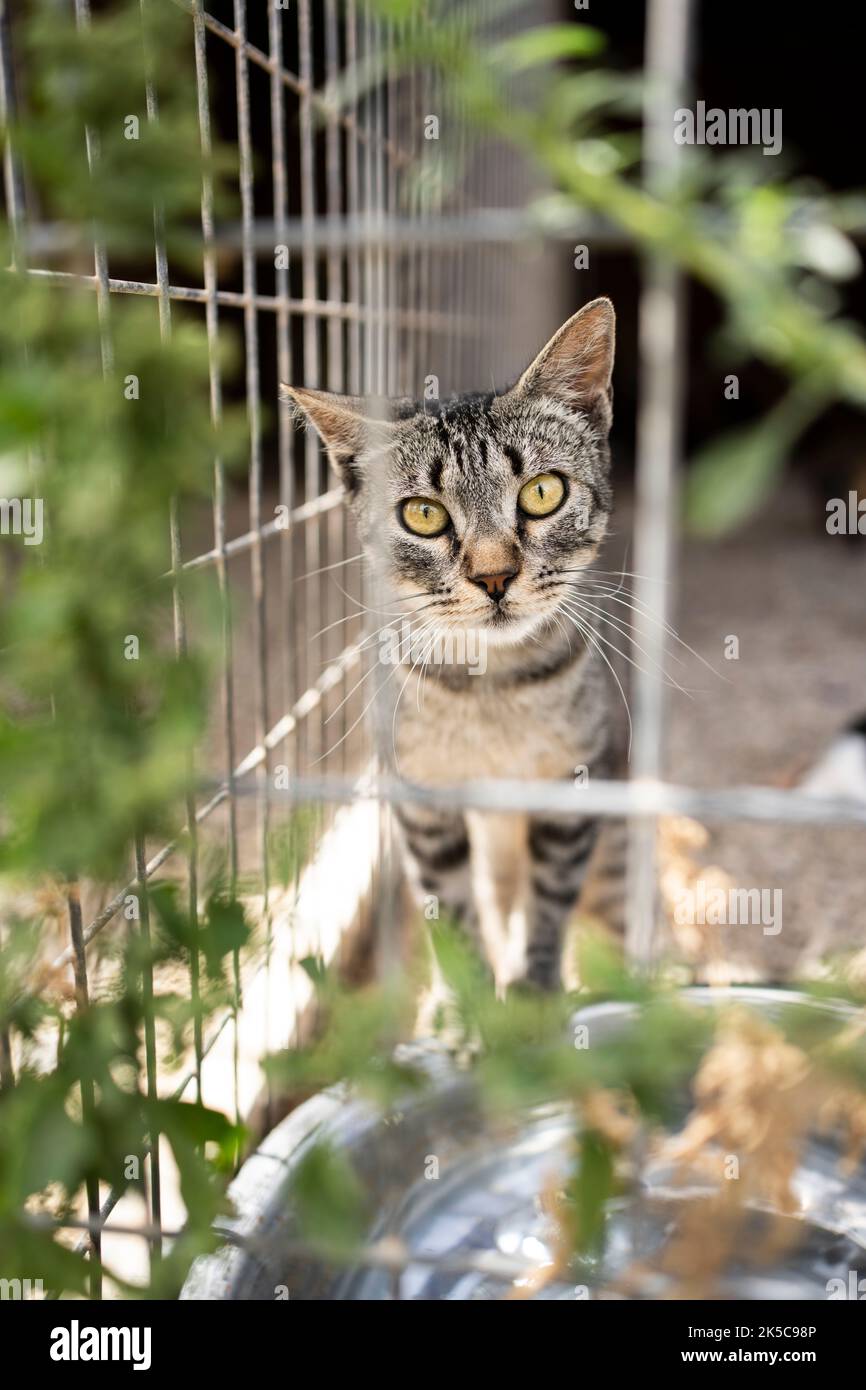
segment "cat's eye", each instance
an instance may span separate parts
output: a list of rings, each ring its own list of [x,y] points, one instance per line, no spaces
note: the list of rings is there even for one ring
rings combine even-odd
[[[410,499],[402,504],[401,512],[403,521],[409,530],[420,536],[433,537],[442,533],[450,523],[449,513],[442,505],[434,500],[419,497]]]
[[[518,496],[519,507],[531,517],[543,517],[553,512],[560,504],[565,494],[565,485],[561,478],[553,474],[545,473],[536,476],[522,487]]]

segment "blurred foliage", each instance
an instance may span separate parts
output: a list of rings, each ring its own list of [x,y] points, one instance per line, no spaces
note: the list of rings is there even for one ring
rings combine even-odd
[[[227,1118],[188,1098],[194,1086],[173,1097],[156,1095],[146,1070],[147,1034],[161,1064],[188,1059],[196,1027],[233,1004],[233,962],[252,936],[241,904],[218,877],[203,891],[196,921],[175,885],[154,883],[99,941],[109,980],[85,1008],[70,1005],[71,966],[51,967],[59,923],[65,934],[64,885],[78,878],[110,884],[129,862],[130,841],[178,836],[193,769],[190,754],[204,730],[221,621],[213,576],[179,586],[196,611],[195,638],[179,659],[174,649],[169,516],[211,496],[216,455],[230,465],[240,456],[242,417],[228,410],[220,438],[211,424],[207,343],[201,318],[173,309],[170,334],[161,334],[157,303],[115,294],[101,319],[94,287],[25,272],[36,256],[25,225],[0,227],[4,307],[0,320],[0,498],[39,500],[45,529],[39,545],[13,533],[0,535],[0,1037],[15,1035],[14,1086],[7,1062],[0,1102],[0,1272],[4,1278],[42,1278],[47,1290],[88,1292],[93,1265],[52,1227],[58,1217],[81,1215],[81,1192],[144,1191],[144,1158],[161,1135],[172,1151],[188,1216],[184,1230],[152,1264],[150,1296],[175,1294],[195,1253],[212,1245],[211,1223],[226,1207],[224,1188],[243,1135]],[[100,6],[87,26],[76,27],[72,6],[37,0],[13,24],[21,104],[4,131],[13,173],[20,168],[55,270],[93,276],[94,240],[106,250],[112,272],[153,280],[154,228],[162,229],[171,266],[201,267],[201,180],[214,179],[218,195],[234,157],[219,147],[206,170],[199,145],[190,17],[174,5],[122,0]],[[153,989],[153,971],[172,963],[200,976],[199,996]],[[33,883],[50,885],[55,907],[43,917]]]
[[[528,1119],[534,1107],[555,1104],[573,1112],[575,1141],[572,1165],[558,1197],[558,1227],[567,1259],[596,1255],[603,1248],[609,1203],[638,1181],[635,1158],[653,1135],[678,1128],[688,1110],[691,1078],[729,1016],[724,1010],[696,1006],[667,980],[637,980],[608,940],[587,935],[579,946],[580,993],[554,996],[513,988],[503,1000],[460,928],[442,921],[431,930],[432,945],[449,995],[443,1015],[443,1038],[455,1064],[471,1078],[477,1100],[494,1134],[500,1121]],[[408,977],[358,993],[340,986],[326,972],[313,973],[328,1026],[310,1046],[272,1057],[266,1067],[275,1081],[316,1090],[337,1083],[381,1110],[385,1121],[423,1099],[433,1077],[417,1051],[397,1048],[417,1003],[417,983]],[[369,1197],[346,1155],[337,1153],[326,1136],[312,1141],[287,1192],[302,1233],[327,1260],[350,1263],[370,1225]],[[866,1092],[866,1038],[847,1014],[816,1009],[814,1003],[843,1000],[862,1010],[865,995],[840,973],[804,990],[801,1003],[781,1001],[773,1025],[782,1039],[802,1050],[814,1068],[834,1080]],[[635,1013],[599,1045],[577,1010],[609,1000],[631,1002]],[[632,1140],[617,1134],[619,1116],[638,1121]]]
[[[209,422],[207,349],[202,327],[174,309],[171,336],[160,335],[156,305],[115,295],[101,322],[93,288],[24,273],[30,257],[26,228],[0,223],[4,308],[0,321],[0,497],[41,499],[46,533],[40,545],[0,536],[0,890],[0,1063],[0,1275],[41,1279],[51,1291],[88,1292],[94,1266],[53,1230],[55,1218],[80,1212],[82,1189],[143,1190],[142,1159],[163,1135],[179,1170],[188,1223],[153,1263],[148,1295],[175,1293],[194,1254],[213,1245],[212,1222],[226,1210],[225,1182],[242,1137],[236,1124],[195,1101],[155,1095],[147,1074],[147,1035],[163,1059],[180,1060],[203,1019],[232,1004],[238,955],[253,939],[234,885],[214,877],[193,920],[175,885],[153,884],[124,931],[112,934],[113,988],[77,1010],[36,948],[48,925],[38,910],[12,909],[21,881],[113,880],[133,838],[176,836],[191,774],[190,753],[205,728],[211,654],[219,649],[220,613],[179,660],[173,649],[168,515],[210,494],[215,455],[231,463],[240,442],[240,422],[228,412],[220,439]],[[583,25],[539,27],[502,42],[435,3],[383,0],[383,9],[403,26],[404,60],[438,68],[462,114],[523,149],[547,170],[559,194],[535,208],[540,225],[577,210],[605,216],[643,248],[674,259],[718,293],[728,308],[731,343],[789,372],[794,392],[750,439],[705,459],[691,476],[691,514],[705,530],[733,525],[770,492],[788,443],[826,399],[866,400],[866,351],[853,328],[832,319],[818,288],[859,268],[845,229],[859,209],[700,166],[667,198],[653,197],[636,179],[637,132],[623,127],[640,107],[636,83],[596,65],[603,39]],[[115,265],[135,267],[152,254],[154,226],[163,226],[172,267],[200,257],[199,200],[203,176],[220,180],[233,163],[220,148],[206,171],[198,144],[189,14],[170,4],[109,0],[81,30],[67,7],[36,0],[14,26],[27,78],[21,111],[3,133],[15,167],[20,159],[44,225],[60,233],[53,256],[58,271],[92,275],[94,235]],[[640,1038],[580,1051],[568,1034],[574,999],[512,994],[502,1002],[458,934],[436,932],[436,951],[454,1000],[458,1048],[471,1062],[485,1106],[510,1114],[552,1097],[574,1105],[577,1153],[570,1194],[574,1248],[596,1249],[617,1167],[609,1138],[581,1119],[587,1098],[600,1087],[628,1096],[644,1117],[663,1120],[707,1037],[708,1022],[670,996],[630,977],[604,949],[585,943],[582,999],[625,997],[640,1005]],[[312,1090],[341,1080],[385,1107],[419,1091],[428,1078],[397,1045],[411,1033],[418,983],[409,976],[382,989],[347,993],[311,960],[323,1027],[317,1044],[267,1061],[272,1082]],[[295,1191],[305,1233],[328,1249],[349,1253],[366,1228],[363,1191],[341,1155],[313,1145]],[[278,880],[295,880],[316,837],[317,815],[310,811],[271,834],[269,852]],[[200,975],[200,993],[152,991],[153,971],[176,964]],[[860,1045],[840,1050],[833,1041],[831,1061],[860,1082],[866,1073]],[[460,160],[442,141],[441,177],[430,180],[429,197],[443,197]],[[9,1032],[18,1042],[13,1086],[2,1047]],[[144,89],[149,78],[159,121],[148,121]]]
[[[459,156],[465,123],[522,151],[557,191],[540,198],[535,208],[540,233],[550,229],[552,220],[575,234],[590,235],[595,218],[625,233],[635,249],[672,262],[716,293],[726,313],[725,346],[731,365],[757,357],[789,377],[791,395],[755,425],[723,434],[692,462],[686,494],[686,521],[700,534],[720,534],[741,523],[772,494],[799,433],[833,400],[866,407],[866,347],[860,327],[839,317],[834,284],[862,273],[861,257],[847,230],[863,222],[863,196],[833,197],[813,179],[799,178],[788,168],[785,154],[770,161],[747,149],[716,155],[699,148],[683,149],[676,176],[651,187],[642,180],[639,157],[642,102],[648,82],[603,63],[604,34],[580,23],[531,26],[503,41],[498,20],[514,7],[510,0],[488,7],[455,7],[445,0],[377,0],[383,13],[400,17],[396,61],[406,69],[436,70],[442,81],[441,139],[425,153],[427,187],[445,199],[464,171]],[[354,93],[379,79],[384,60],[372,56],[343,90]]]

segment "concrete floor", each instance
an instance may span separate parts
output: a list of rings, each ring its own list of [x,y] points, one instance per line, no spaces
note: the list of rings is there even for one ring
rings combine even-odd
[[[672,780],[698,786],[731,786],[743,783],[785,784],[821,753],[843,724],[866,708],[866,540],[827,535],[821,503],[791,486],[749,527],[724,542],[685,541],[680,550],[678,576],[672,592],[673,624],[681,637],[720,672],[719,680],[673,643],[670,650],[686,660],[667,669],[692,692],[691,699],[674,690],[669,695],[667,774]],[[863,829],[728,824],[708,827],[711,836],[701,858],[722,868],[736,886],[782,890],[782,929],[776,936],[765,935],[759,925],[717,927],[717,943],[736,978],[776,980],[814,972],[825,957],[866,946],[866,908]],[[628,531],[625,506],[610,554],[616,553]],[[739,638],[739,659],[725,660],[725,642],[730,635]]]

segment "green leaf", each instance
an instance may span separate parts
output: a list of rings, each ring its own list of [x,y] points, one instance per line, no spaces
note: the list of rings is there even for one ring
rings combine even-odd
[[[771,495],[785,464],[788,453],[803,428],[822,408],[826,396],[807,382],[790,391],[781,403],[756,424],[731,431],[706,447],[692,464],[685,482],[685,513],[687,524],[695,534],[707,537],[723,536],[755,514]]]
[[[598,1253],[604,1245],[606,1205],[613,1194],[614,1178],[614,1155],[610,1144],[595,1131],[586,1131],[581,1136],[577,1171],[567,1188],[567,1194],[574,1204],[574,1233],[575,1249],[583,1253]]]
[[[361,1243],[366,1229],[364,1189],[346,1157],[324,1141],[314,1144],[300,1162],[289,1189],[290,1200],[295,1204],[301,1230],[306,1237],[328,1249],[347,1252]]]
[[[606,42],[605,37],[600,31],[584,25],[572,24],[552,24],[545,26],[538,26],[505,40],[491,49],[490,58],[512,74],[555,61],[591,57],[602,51]]]

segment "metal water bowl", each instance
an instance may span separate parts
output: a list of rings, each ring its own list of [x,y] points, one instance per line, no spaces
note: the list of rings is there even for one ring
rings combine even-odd
[[[471,1074],[458,1071],[443,1050],[411,1046],[406,1053],[430,1073],[431,1087],[387,1117],[338,1086],[306,1102],[281,1123],[243,1167],[230,1190],[237,1214],[231,1225],[232,1243],[195,1263],[180,1297],[187,1299],[385,1300],[500,1300],[520,1290],[532,1270],[549,1261],[554,1230],[538,1195],[567,1173],[574,1133],[574,1116],[559,1106],[537,1107],[502,1125],[483,1115]],[[851,1270],[866,1274],[866,1174],[861,1168],[853,1178],[840,1175],[838,1149],[827,1137],[811,1137],[794,1180],[801,1213],[779,1220],[790,1222],[792,1238],[774,1264],[758,1268],[746,1257],[721,1271],[714,1288],[715,1297],[745,1300],[826,1299],[829,1288],[848,1287]],[[347,1269],[323,1263],[298,1247],[299,1231],[285,1190],[298,1163],[313,1142],[325,1138],[350,1159],[378,1215],[368,1235],[373,1243],[394,1236],[417,1257],[400,1272],[362,1265]],[[566,1279],[550,1283],[533,1296],[554,1300],[604,1296],[635,1259],[652,1259],[699,1192],[669,1188],[664,1170],[645,1169],[638,1200],[609,1203],[604,1256],[574,1262]],[[684,990],[687,999],[710,1008],[736,1001],[754,1008],[771,1020],[804,997],[789,991],[736,987]],[[594,1048],[619,1035],[639,1018],[633,1005],[608,1002],[582,1010],[578,1019],[590,1025]],[[759,1238],[768,1213],[753,1211],[745,1235]],[[438,1180],[425,1179],[425,1165],[433,1155],[439,1162]],[[642,1296],[664,1299],[666,1287],[661,1279]],[[846,1017],[851,1013],[842,1005],[812,1005]]]

